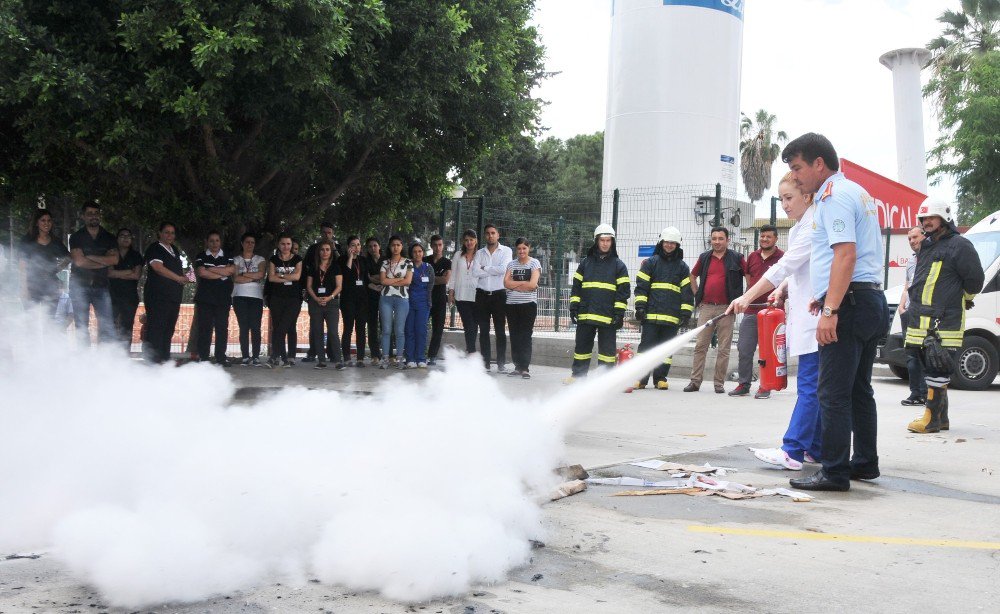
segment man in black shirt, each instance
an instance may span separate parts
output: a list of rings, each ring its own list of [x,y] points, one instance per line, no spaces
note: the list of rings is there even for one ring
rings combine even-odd
[[[431,295],[432,302],[430,311],[432,327],[432,332],[428,352],[428,365],[434,365],[438,361],[448,303],[447,290],[447,284],[450,278],[452,265],[451,261],[444,256],[444,243],[441,235],[433,235],[430,239],[430,245],[433,253],[431,262],[435,277]]]
[[[194,263],[198,283],[195,298],[198,333],[197,338],[197,347],[198,355],[201,360],[207,360],[211,349],[212,331],[216,332],[214,353],[216,364],[226,367],[230,366],[226,353],[228,342],[228,325],[233,287],[232,277],[235,273],[235,267],[232,256],[226,255],[221,248],[221,234],[212,230],[206,237],[206,250],[198,255]]]
[[[115,337],[111,301],[108,286],[108,269],[119,262],[116,237],[101,226],[100,207],[97,201],[90,201],[83,206],[82,211],[84,226],[70,236],[70,250],[72,265],[69,291],[77,335],[83,343],[89,342],[90,309],[93,305],[98,324],[99,341],[113,341]]]
[[[138,289],[138,283],[144,263],[142,255],[132,248],[133,237],[130,229],[124,228],[118,231],[117,238],[119,261],[108,272],[109,286],[114,324],[120,339],[127,351],[131,349],[134,319],[139,302]]]

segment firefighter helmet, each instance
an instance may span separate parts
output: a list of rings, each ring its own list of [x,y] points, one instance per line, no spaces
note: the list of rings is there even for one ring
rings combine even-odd
[[[659,241],[673,242],[679,244],[682,242],[682,236],[680,232],[676,227],[670,226],[662,230],[660,234]]]
[[[596,239],[603,235],[608,235],[613,238],[615,238],[615,230],[610,224],[602,223],[595,228],[594,233],[594,238]]]
[[[922,219],[926,217],[937,216],[941,217],[946,223],[951,223],[953,219],[953,207],[942,199],[934,198],[926,198],[920,206],[917,213],[917,218]]]

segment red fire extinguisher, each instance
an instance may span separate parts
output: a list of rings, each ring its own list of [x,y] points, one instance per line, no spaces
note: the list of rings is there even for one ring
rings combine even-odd
[[[634,353],[631,347],[631,344],[626,343],[622,348],[617,351],[617,364],[620,365],[634,357]],[[623,391],[629,393],[633,392],[634,388],[630,386]]]
[[[787,386],[787,355],[785,313],[782,309],[770,305],[757,314],[760,375],[760,389],[769,391],[784,390]]]

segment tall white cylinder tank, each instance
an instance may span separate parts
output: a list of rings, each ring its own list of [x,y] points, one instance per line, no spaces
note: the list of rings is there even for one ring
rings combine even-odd
[[[931,55],[925,48],[903,48],[884,53],[878,60],[893,72],[894,107],[897,150],[898,182],[923,193],[927,192],[927,180],[926,155],[924,143],[921,71],[929,62]]]
[[[743,0],[613,0],[603,181],[603,189],[723,183],[724,187],[735,189],[737,178],[743,23]]]

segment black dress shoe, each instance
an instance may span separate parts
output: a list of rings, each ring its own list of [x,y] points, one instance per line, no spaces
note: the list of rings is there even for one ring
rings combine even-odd
[[[877,479],[880,475],[880,471],[877,469],[873,470],[859,471],[852,470],[850,477],[850,479],[855,480],[872,480]]]
[[[790,485],[794,488],[802,490],[823,491],[847,491],[851,488],[849,482],[841,484],[832,481],[826,478],[822,470],[821,470],[810,476],[799,478],[793,478],[789,480]]]

